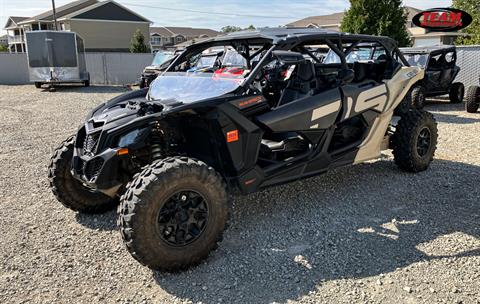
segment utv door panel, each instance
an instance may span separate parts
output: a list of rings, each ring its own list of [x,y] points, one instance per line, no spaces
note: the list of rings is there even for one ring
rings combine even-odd
[[[440,70],[436,70],[434,71],[426,71],[427,75],[426,76],[427,82],[425,85],[427,91],[441,91],[441,81],[442,71]]]
[[[328,128],[334,124],[341,106],[341,95],[339,89],[337,88],[315,95],[303,98],[279,107],[270,112],[257,117],[258,122],[268,127],[273,132],[299,131],[313,129],[324,129]]]
[[[342,117],[342,121],[358,115],[368,110],[374,110],[380,112],[384,110],[387,100],[387,89],[385,84],[379,84],[374,81],[368,81],[357,84],[351,84],[343,86],[342,89],[344,96],[343,104],[344,102]]]
[[[224,137],[223,139],[226,143],[232,162],[234,169],[238,172],[243,172],[252,169],[256,164],[260,147],[260,144],[263,132],[260,128],[242,115],[233,105],[227,103],[219,106],[220,112],[219,120]],[[233,139],[228,138],[234,134]]]

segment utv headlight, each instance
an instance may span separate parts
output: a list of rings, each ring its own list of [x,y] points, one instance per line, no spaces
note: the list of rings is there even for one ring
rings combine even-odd
[[[124,135],[120,136],[118,142],[117,146],[121,148],[126,148],[135,145],[143,143],[143,142],[149,134],[150,128],[146,128],[140,129],[136,129]]]

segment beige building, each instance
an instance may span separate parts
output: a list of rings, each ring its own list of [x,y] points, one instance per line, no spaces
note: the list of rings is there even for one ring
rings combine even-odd
[[[151,27],[150,30],[150,41],[153,50],[158,50],[170,48],[188,41],[207,38],[216,36],[221,33],[214,30],[201,28],[181,27]]]
[[[148,40],[151,21],[143,17],[114,1],[79,0],[57,8],[56,9],[57,22],[58,30],[70,31],[75,32],[84,39],[86,51],[117,52],[128,52],[133,34],[139,28]],[[53,13],[51,10],[33,17],[10,17],[5,27],[9,37],[9,46],[10,52],[23,52],[26,50],[25,45],[25,32],[29,31],[46,30],[51,30],[55,29],[53,18]]]
[[[414,46],[446,45],[451,45],[461,33],[453,32],[429,32],[422,28],[415,26],[412,21],[413,17],[422,11],[415,8],[406,6],[405,9],[407,10],[408,16],[406,26],[412,40]],[[287,24],[286,27],[301,27],[324,28],[326,29],[340,31],[340,27],[344,14],[343,12],[326,15],[309,17]]]

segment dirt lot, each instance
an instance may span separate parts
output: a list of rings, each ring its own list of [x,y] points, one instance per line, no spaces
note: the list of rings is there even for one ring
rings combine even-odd
[[[183,273],[169,274],[153,272],[134,261],[124,248],[116,226],[116,212],[95,216],[76,214],[62,207],[49,191],[46,170],[52,150],[81,124],[88,110],[98,103],[121,93],[125,89],[112,87],[64,88],[55,93],[35,90],[33,86],[0,86],[0,228],[3,233],[0,239],[0,303],[93,303],[97,302],[166,303],[200,302],[207,303],[264,303],[268,302],[331,303],[480,303],[480,113],[467,115],[462,106],[438,102],[428,106],[439,122],[439,146],[436,159],[428,171],[415,175],[403,173],[394,166],[390,153],[378,161],[333,171],[325,175],[271,189],[246,197],[235,198],[231,225],[219,249],[202,265]]]

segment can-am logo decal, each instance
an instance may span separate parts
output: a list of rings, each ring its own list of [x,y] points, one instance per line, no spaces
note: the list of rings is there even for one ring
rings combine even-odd
[[[461,10],[450,8],[434,8],[422,12],[414,16],[412,22],[417,26],[427,29],[431,31],[457,31],[466,27],[472,23],[472,17],[466,12]]]

